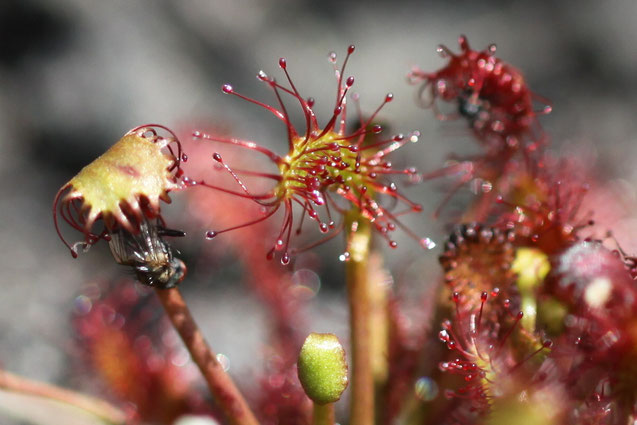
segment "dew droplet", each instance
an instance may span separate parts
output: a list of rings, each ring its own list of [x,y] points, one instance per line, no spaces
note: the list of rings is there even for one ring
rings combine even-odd
[[[221,353],[216,354],[216,358],[219,363],[222,367],[225,373],[226,372],[230,369],[230,362],[229,358],[225,355]]]
[[[222,91],[227,94],[229,94],[233,93],[233,87],[229,84],[224,84],[222,87]]]
[[[397,242],[392,240],[392,241],[389,242],[389,246],[392,248],[397,248],[398,244]]]
[[[219,153],[215,152],[212,156],[215,161],[222,163],[223,161],[221,155]]]
[[[77,258],[79,252],[84,253],[88,252],[91,246],[90,244],[82,241],[73,244],[71,249],[71,253],[73,257],[73,258]]]
[[[325,223],[320,223],[319,228],[322,233],[327,233],[329,229],[327,224]]]
[[[425,249],[431,250],[432,249],[436,247],[436,243],[431,240],[430,238],[426,237],[421,239],[420,238],[419,244]]]
[[[441,341],[446,343],[447,342],[451,339],[450,338],[448,331],[443,329],[439,332],[438,336]]]
[[[448,319],[446,319],[441,323],[441,327],[445,330],[450,330],[452,326],[451,323],[452,322]]]
[[[285,58],[280,58],[279,61],[279,65],[282,69],[286,69],[287,65],[286,60]]]
[[[74,312],[79,315],[84,315],[88,314],[91,310],[93,305],[92,300],[88,296],[84,295],[80,295],[75,298],[73,308]]]
[[[313,271],[309,269],[299,269],[292,276],[292,282],[293,284],[291,288],[297,298],[301,298],[306,300],[314,297],[319,292],[321,285],[320,277]]]
[[[345,252],[338,256],[340,262],[345,262],[349,261],[350,257],[350,253],[349,252]]]
[[[284,265],[288,265],[290,262],[290,256],[288,252],[285,252],[282,257],[281,260],[281,264]]]
[[[432,378],[428,377],[421,377],[415,382],[414,386],[414,390],[417,397],[421,400],[426,402],[434,400],[437,396],[439,392],[438,386]]]
[[[443,58],[447,58],[448,56],[448,54],[444,46],[440,45],[436,48],[436,52],[440,55],[439,56]]]
[[[349,45],[347,50],[348,54],[352,54],[353,53],[355,49],[355,45],[351,44],[353,45]]]
[[[205,235],[206,239],[210,240],[214,238],[218,235],[218,232],[214,231],[207,231]]]
[[[188,161],[188,157],[187,154],[183,153],[182,153],[181,157],[181,161],[183,162],[187,162]]]
[[[202,137],[202,133],[201,132],[197,130],[192,133],[192,136],[195,138],[200,138]]]
[[[195,186],[199,183],[197,181],[190,178],[186,176],[182,180],[185,185],[189,187]]]
[[[385,102],[387,103],[392,101],[394,96],[393,93],[388,93],[385,98]]]

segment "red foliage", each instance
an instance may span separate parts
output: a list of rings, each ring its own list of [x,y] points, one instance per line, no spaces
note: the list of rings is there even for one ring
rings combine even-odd
[[[194,384],[194,371],[190,369],[185,352],[179,352],[176,346],[167,344],[172,333],[174,342],[179,340],[167,324],[161,320],[161,308],[144,288],[125,281],[116,286],[102,297],[95,293],[98,288],[94,288],[86,294],[78,297],[76,312],[73,322],[78,338],[78,345],[81,351],[81,360],[99,379],[105,392],[125,405],[131,416],[131,421],[145,423],[172,424],[176,418],[186,413],[211,414],[210,409]]]
[[[527,169],[532,172],[535,167],[535,152],[545,144],[545,137],[537,119],[537,113],[548,113],[551,109],[547,101],[532,93],[521,73],[516,69],[495,56],[495,44],[482,51],[471,50],[465,36],[459,36],[460,53],[456,54],[443,45],[438,48],[438,52],[449,61],[445,67],[435,72],[426,72],[416,68],[408,75],[413,84],[423,82],[419,91],[420,99],[429,88],[429,101],[423,101],[424,106],[432,106],[438,119],[445,120],[462,117],[467,120],[476,139],[485,149],[484,153],[471,158],[457,158],[457,163],[425,175],[425,179],[456,175],[458,180],[449,197],[463,185],[475,179],[479,180],[481,190],[485,192],[497,191],[500,178],[519,166],[515,164],[516,153],[521,152]],[[437,99],[456,104],[458,113],[447,115],[440,112],[436,103]],[[535,111],[533,107],[534,98],[548,104],[539,112]],[[484,216],[480,215],[475,219],[483,221]]]

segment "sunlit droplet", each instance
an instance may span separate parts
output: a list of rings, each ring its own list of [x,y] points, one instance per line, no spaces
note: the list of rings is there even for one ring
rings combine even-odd
[[[292,276],[292,284],[291,290],[297,298],[305,300],[313,298],[319,291],[321,286],[320,277],[313,271],[309,269],[299,269]]]
[[[83,242],[77,242],[72,245],[72,251],[77,254],[78,252],[84,253],[88,252],[91,246],[90,244],[82,241]]]
[[[436,243],[434,241],[427,237],[420,239],[420,245],[424,248],[430,250],[436,247]]]
[[[75,298],[74,303],[73,309],[76,314],[83,315],[88,314],[91,310],[93,305],[92,301],[88,296],[84,295],[80,295]]]
[[[229,358],[225,355],[219,352],[216,356],[217,361],[219,362],[225,372],[227,372],[230,368],[230,362]]]
[[[420,400],[425,401],[430,401],[434,400],[437,396],[439,392],[438,386],[434,380],[429,377],[421,377],[415,382],[414,389],[416,395]]]

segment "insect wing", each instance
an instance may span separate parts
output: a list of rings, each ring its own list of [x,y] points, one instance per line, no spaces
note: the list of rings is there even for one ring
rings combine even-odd
[[[154,227],[145,220],[140,225],[140,230],[138,234],[133,234],[125,230],[121,230],[111,233],[111,238],[109,242],[109,247],[114,258],[119,264],[131,266],[135,266],[147,263],[155,263],[159,261],[158,255],[158,251],[166,251],[157,247],[163,245]]]
[[[163,240],[162,235],[177,236],[183,236],[184,232],[176,230],[165,229],[160,225],[151,223],[147,220],[143,220],[139,226],[139,232],[134,234],[122,229],[112,233],[109,245],[114,259],[120,264],[133,267],[139,281],[148,286],[166,289],[177,286],[184,278],[186,271],[186,267],[182,261],[173,257],[171,246]]]

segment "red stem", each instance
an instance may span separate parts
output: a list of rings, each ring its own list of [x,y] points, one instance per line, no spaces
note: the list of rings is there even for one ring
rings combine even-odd
[[[258,425],[256,418],[231,378],[225,371],[217,359],[215,354],[208,345],[190,313],[185,301],[176,287],[168,290],[157,289],[156,292],[166,312],[175,328],[181,337],[193,360],[197,365],[202,373],[215,400],[233,425]]]

